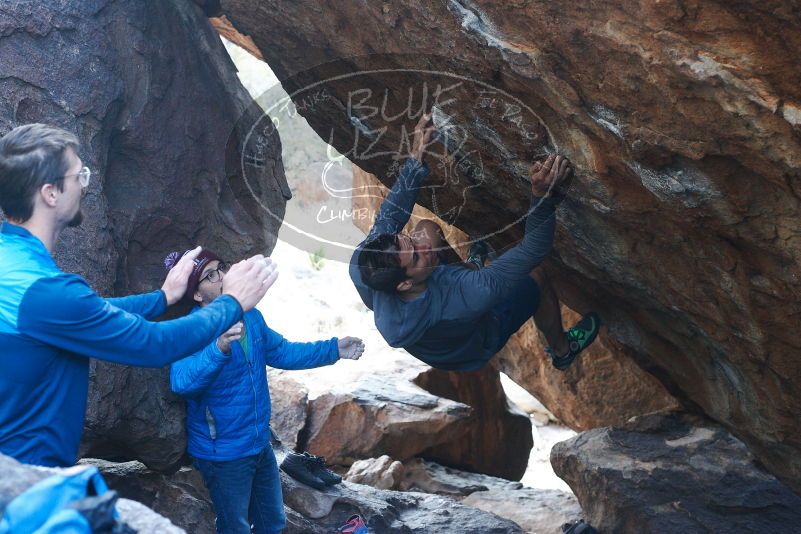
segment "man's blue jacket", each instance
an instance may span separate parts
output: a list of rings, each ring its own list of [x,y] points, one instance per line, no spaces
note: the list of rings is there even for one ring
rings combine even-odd
[[[85,415],[88,385],[88,365],[90,357],[123,364],[147,367],[161,367],[200,349],[229,328],[242,317],[241,305],[231,296],[222,296],[200,313],[172,321],[149,322],[165,311],[166,301],[162,291],[120,298],[103,299],[96,294],[82,277],[60,271],[41,241],[23,228],[6,222],[0,229],[0,452],[25,463],[49,466],[68,466],[75,463]]]
[[[283,369],[307,369],[332,364],[338,360],[338,341],[336,337],[326,341],[308,342],[290,342],[268,327],[259,311],[253,308],[244,315],[248,350],[247,355],[239,341],[232,342],[229,354],[221,353],[215,341],[199,352],[172,364],[170,374],[172,390],[187,399],[188,453],[197,458],[215,461],[226,461],[239,459],[260,453],[269,443],[270,435],[269,421],[271,407],[265,366]],[[195,308],[193,315],[207,308]]]

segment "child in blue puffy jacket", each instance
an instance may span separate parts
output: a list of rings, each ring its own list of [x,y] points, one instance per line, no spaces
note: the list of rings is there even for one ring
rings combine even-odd
[[[312,342],[290,342],[268,327],[259,311],[254,309],[244,314],[242,322],[236,324],[203,350],[173,364],[170,375],[172,390],[187,399],[188,451],[195,465],[201,473],[210,493],[217,516],[216,524],[217,532],[229,534],[250,534],[252,524],[255,534],[279,532],[285,527],[284,509],[277,463],[270,442],[270,402],[265,365],[282,369],[308,369],[332,364],[340,358],[359,359],[365,347],[360,339],[351,337]],[[220,295],[226,265],[214,253],[204,250],[196,261],[195,272],[190,276],[186,295],[198,304],[197,310],[207,305]]]

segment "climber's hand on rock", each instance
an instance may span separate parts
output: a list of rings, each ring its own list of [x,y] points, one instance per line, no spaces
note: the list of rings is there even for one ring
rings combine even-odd
[[[573,178],[575,174],[571,162],[565,157],[563,161],[563,166],[560,170],[553,188],[552,188],[550,196],[554,197],[556,202],[560,202],[566,195],[570,187]]]
[[[431,122],[432,114],[429,112],[422,116],[415,127],[413,140],[410,155],[419,162],[423,162],[423,157],[427,148],[431,143],[431,139],[433,135],[435,128]]]
[[[543,197],[547,196],[556,188],[561,187],[572,173],[572,167],[569,160],[566,157],[552,154],[542,163],[538,162],[531,166],[530,173],[532,194],[537,197]]]

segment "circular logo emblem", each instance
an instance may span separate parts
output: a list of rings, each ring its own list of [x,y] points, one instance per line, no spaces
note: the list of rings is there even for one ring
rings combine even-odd
[[[403,65],[402,57],[372,56],[327,64],[284,80],[256,98],[261,112],[246,114],[236,128],[245,133],[235,171],[242,177],[260,208],[283,223],[280,237],[296,247],[336,260],[348,261],[380,209],[389,188],[396,183],[414,144],[416,124],[424,114],[431,113],[434,132],[421,157],[431,172],[418,184],[398,184],[415,190],[411,198],[428,209],[443,222],[468,231],[481,227],[460,243],[449,243],[456,248],[477,240],[504,239],[499,236],[521,222],[529,214],[528,171],[531,163],[556,150],[542,121],[523,101],[491,85],[451,72],[405,68],[369,68],[373,65]],[[265,204],[254,185],[255,177],[263,175],[270,143],[276,143],[276,131],[280,137],[285,183],[276,169],[277,184],[287,200],[286,211]],[[411,206],[393,206],[395,217],[410,217]],[[488,209],[503,211],[495,228],[486,216]],[[414,64],[448,64],[443,57],[425,61],[416,56]]]

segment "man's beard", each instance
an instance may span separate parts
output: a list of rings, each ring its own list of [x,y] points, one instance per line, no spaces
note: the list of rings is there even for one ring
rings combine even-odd
[[[82,223],[83,219],[83,214],[81,210],[79,209],[75,216],[67,223],[67,227],[76,227],[80,225]]]

